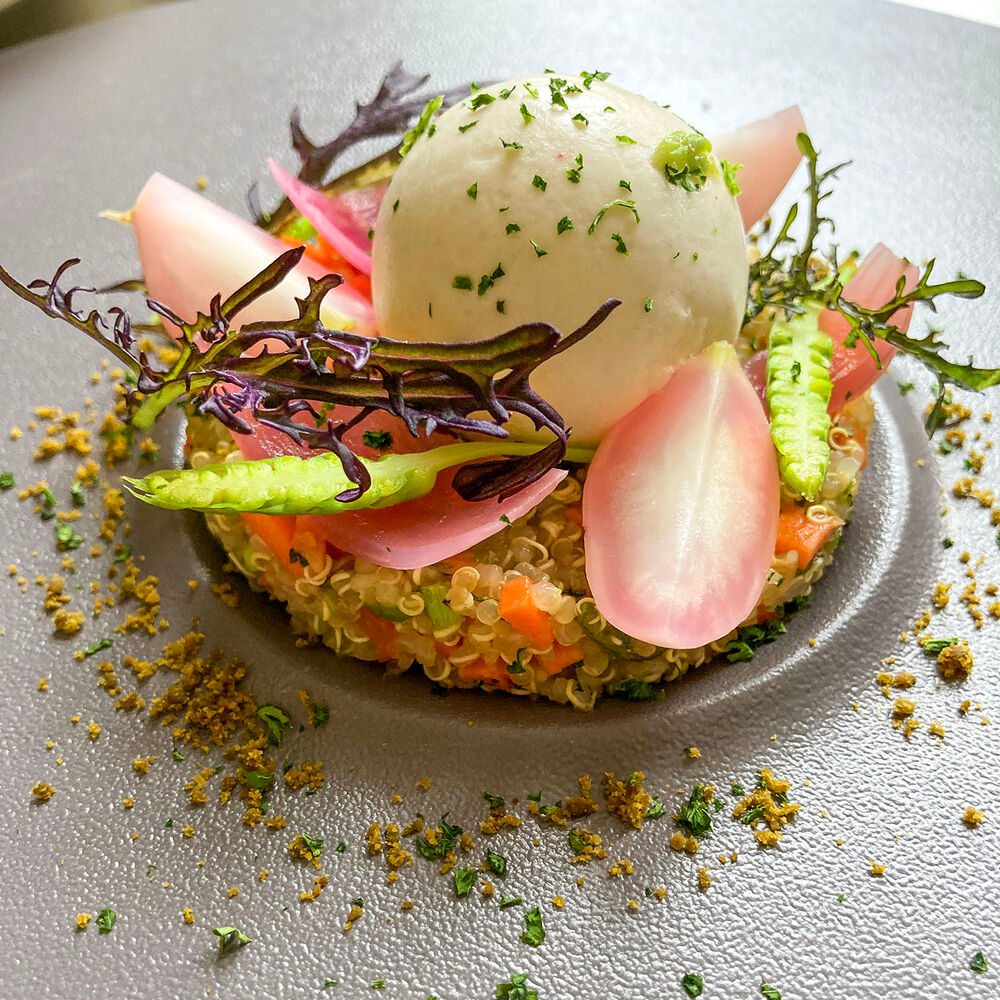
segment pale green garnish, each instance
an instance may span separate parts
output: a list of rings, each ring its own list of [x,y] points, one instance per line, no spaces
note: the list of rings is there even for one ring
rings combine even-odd
[[[666,178],[670,183],[679,185],[688,191],[696,191],[704,185],[708,178],[720,175],[718,163],[712,153],[711,141],[699,132],[678,130],[669,134],[657,144],[653,152],[652,159],[653,165],[663,170]]]

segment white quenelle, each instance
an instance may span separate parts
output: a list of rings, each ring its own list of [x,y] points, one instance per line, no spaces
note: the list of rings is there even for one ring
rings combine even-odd
[[[578,444],[596,443],[613,424],[666,382],[675,366],[715,341],[736,342],[745,306],[747,267],[744,233],[737,205],[713,156],[708,159],[707,180],[693,191],[667,177],[657,148],[670,133],[692,133],[691,127],[666,108],[597,79],[545,74],[487,87],[443,113],[416,141],[394,175],[374,228],[373,281],[376,322],[381,334],[398,339],[460,342],[493,336],[521,323],[543,320],[567,334],[584,322],[607,298],[621,298],[622,304],[594,334],[538,368],[532,386],[562,414]]]

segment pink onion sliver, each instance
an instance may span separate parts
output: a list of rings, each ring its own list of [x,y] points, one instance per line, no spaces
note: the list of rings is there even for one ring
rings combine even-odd
[[[268,159],[268,165],[273,177],[291,202],[314,227],[319,234],[351,265],[366,275],[371,275],[371,242],[368,236],[371,226],[364,228],[347,207],[340,202],[336,196],[329,195],[294,177],[272,159]]]
[[[426,566],[462,552],[504,529],[508,524],[500,518],[505,517],[512,521],[525,514],[551,493],[567,474],[565,470],[553,469],[532,484],[505,500],[465,501],[452,489],[452,480],[456,470],[448,470],[440,475],[433,489],[423,497],[387,508],[346,512],[334,515],[312,515],[308,519],[317,532],[338,548],[388,568],[408,570]]]
[[[748,124],[733,131],[712,139],[713,152],[721,159],[743,165],[737,176],[741,192],[738,203],[745,230],[749,229],[765,215],[790,179],[802,157],[796,139],[799,132],[805,131],[805,122],[798,106],[791,106],[770,116]]]
[[[219,293],[224,299],[290,248],[284,242],[165,176],[155,173],[149,178],[136,200],[132,213],[132,223],[149,296],[169,307],[185,320],[193,320],[199,311],[207,311],[213,297]],[[248,305],[237,317],[237,326],[260,320],[287,320],[297,316],[296,298],[308,293],[308,278],[321,278],[326,272],[325,267],[305,257],[278,286]],[[353,322],[355,331],[367,335],[374,335],[374,312],[371,302],[351,286],[342,285],[328,292],[323,306]],[[170,323],[164,326],[176,334]]]

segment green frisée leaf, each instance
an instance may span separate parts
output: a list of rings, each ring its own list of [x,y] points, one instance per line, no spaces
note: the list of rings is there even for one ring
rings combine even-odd
[[[827,436],[830,424],[828,409],[832,388],[829,370],[833,349],[832,339],[818,328],[818,319],[823,307],[814,301],[805,301],[802,313],[787,319],[776,319],[771,327],[767,354],[766,379],[771,437],[778,454],[779,470],[786,483],[810,501],[817,495],[825,476],[830,452]]]

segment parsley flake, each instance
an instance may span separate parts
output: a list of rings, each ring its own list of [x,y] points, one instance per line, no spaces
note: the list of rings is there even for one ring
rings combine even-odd
[[[456,893],[458,897],[467,897],[474,886],[477,878],[477,869],[470,867],[454,869],[454,884]]]
[[[476,119],[464,125],[458,127],[458,132],[463,134],[472,128],[479,124],[479,119]]]
[[[429,128],[432,116],[440,109],[444,99],[444,95],[439,95],[429,100],[413,127],[405,133],[400,149],[400,159],[405,157],[419,137],[426,132],[429,138],[433,133],[433,126]]]
[[[397,212],[400,202],[398,198],[393,202],[392,209],[392,213],[394,214]]]
[[[532,186],[544,192],[547,187],[547,183],[539,174],[535,174],[532,180]]]
[[[761,995],[767,1000],[781,1000],[781,994],[779,990],[773,987],[769,986],[766,982],[762,980],[760,986]]]
[[[982,974],[988,971],[988,960],[982,950],[978,950],[973,956],[970,962],[970,970],[978,974]]]
[[[565,232],[575,230],[575,226],[568,216],[564,216],[557,222],[557,235],[560,235]]]
[[[588,119],[582,113],[578,113],[572,116],[571,120],[580,124],[585,127],[589,125]]]
[[[0,489],[7,490],[14,488],[16,484],[14,473],[8,470],[0,472]]]
[[[534,240],[529,240],[529,241],[534,249],[537,257],[541,257],[547,255],[548,252],[540,247]]]
[[[636,140],[631,137],[627,135],[616,135],[616,139],[619,143],[628,144],[636,144]]]
[[[594,80],[603,81],[607,80],[610,75],[609,71],[581,71],[579,75],[581,78],[586,89],[590,89]]]
[[[507,100],[511,96],[513,92],[513,88],[504,88],[498,92],[498,98],[502,100]]]
[[[505,227],[506,234],[509,235],[516,232],[519,232],[521,227],[515,223],[508,223]]]
[[[648,313],[652,311],[653,305],[653,299],[650,297],[645,299],[644,306],[643,305],[644,311]]]
[[[478,190],[478,182],[474,182],[473,184],[469,186],[466,190],[466,194],[473,200],[477,200]]]
[[[115,641],[113,637],[104,637],[91,646],[84,649],[82,654],[85,658],[93,655],[100,651],[111,647]]]
[[[467,290],[471,291],[473,288],[472,278],[467,275],[456,275],[453,280],[452,285],[453,288],[461,290]]]
[[[743,165],[732,163],[724,159],[720,159],[719,163],[722,171],[723,179],[730,194],[734,197],[740,196],[741,192],[737,177],[737,172],[742,169]]]
[[[712,818],[704,799],[704,787],[696,784],[692,789],[688,800],[681,805],[676,820],[677,824],[688,829],[692,835],[699,837],[712,831]]]
[[[511,973],[509,982],[497,984],[494,997],[509,1000],[538,1000],[538,991],[527,987],[527,974],[517,973]]]
[[[525,125],[529,124],[534,119],[534,115],[528,111],[526,105],[523,101],[520,106],[520,112]]]
[[[579,183],[584,164],[582,153],[576,155],[575,162],[576,166],[567,169],[566,173],[568,180],[572,183]]]
[[[499,141],[504,149],[516,149],[518,150],[523,149],[523,145],[519,142],[506,140],[501,137]]]
[[[363,432],[362,438],[365,445],[379,451],[384,451],[390,449],[393,443],[393,436],[391,432],[387,431],[379,431],[367,430]]]
[[[503,878],[507,873],[507,859],[503,856],[490,850],[486,850],[486,862],[492,873]]]
[[[74,507],[83,507],[85,503],[85,496],[84,498],[82,483],[77,480],[71,485],[71,499]]]
[[[504,314],[505,310],[505,300],[497,300],[496,305],[496,311],[500,314]]]
[[[494,285],[497,280],[505,275],[502,265],[499,263],[492,273],[482,275],[478,284],[477,291],[478,296],[482,297],[486,291]]]
[[[698,997],[703,993],[704,985],[703,978],[700,974],[688,972],[681,978],[681,986],[687,993],[689,997]]]
[[[534,86],[529,83],[525,82],[523,85],[528,94],[534,99],[538,99],[539,94],[538,90]]]
[[[615,199],[604,204],[597,213],[593,221],[588,228],[588,235],[593,234],[606,213],[613,208],[623,208],[632,213],[637,224],[641,219],[635,205],[634,199]]]
[[[100,934],[105,934],[110,933],[117,921],[117,913],[112,909],[108,908],[104,908],[99,911],[97,918],[97,924]]]
[[[330,713],[328,706],[324,705],[317,705],[313,706],[312,721],[313,728],[317,728],[324,725],[329,721]]]
[[[628,256],[629,252],[626,244],[621,235],[617,233],[613,233],[611,237],[615,244],[617,252],[626,256]]]
[[[542,917],[539,908],[535,907],[525,913],[525,929],[520,935],[522,942],[536,948],[541,945],[545,939],[546,933],[543,927]]]
[[[487,92],[480,92],[473,97],[469,104],[469,109],[475,111],[494,102],[496,98]]]
[[[185,757],[178,748],[174,747],[172,750],[172,759],[179,762],[184,761]]]
[[[665,693],[662,689],[655,686],[650,682],[632,678],[626,678],[621,680],[613,682],[606,687],[606,692],[609,696],[631,701],[657,701],[665,697]]]
[[[502,909],[513,905],[518,905],[523,903],[522,897],[518,896],[501,896],[499,905]]]
[[[85,540],[82,536],[77,534],[69,523],[63,522],[59,522],[54,527],[54,533],[58,548],[63,551],[68,550],[74,550],[78,548],[83,544]]]
[[[618,185],[620,187],[631,192],[631,187],[630,182],[624,179],[620,179]]]
[[[280,742],[287,728],[291,726],[291,720],[285,711],[275,704],[264,704],[257,709],[256,716],[267,726],[269,739],[272,745],[277,746]]]

